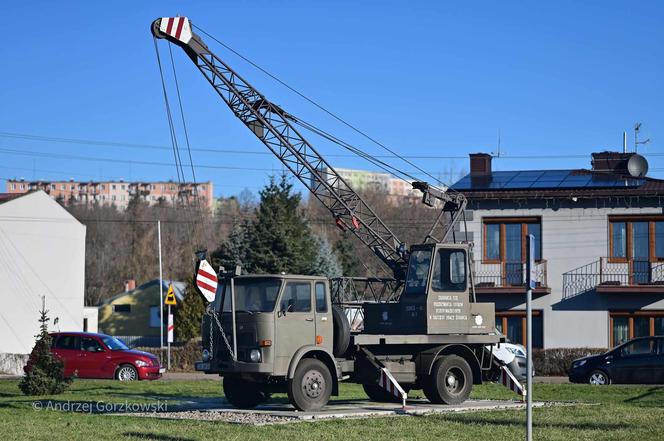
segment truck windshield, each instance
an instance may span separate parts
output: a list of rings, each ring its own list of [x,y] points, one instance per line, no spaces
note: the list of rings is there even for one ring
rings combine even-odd
[[[235,311],[262,312],[273,312],[277,297],[281,286],[282,280],[277,278],[247,278],[245,279],[236,279],[234,284],[235,290]],[[231,312],[231,299],[229,287],[226,291],[223,306],[223,312]]]
[[[406,282],[405,293],[409,295],[417,295],[426,293],[426,287],[430,268],[432,249],[424,249],[422,250],[416,250],[411,253],[409,261],[409,265]]]

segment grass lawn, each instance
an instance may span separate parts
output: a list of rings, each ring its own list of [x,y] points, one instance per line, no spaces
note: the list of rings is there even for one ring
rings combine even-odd
[[[525,411],[503,411],[412,417],[399,417],[302,423],[256,427],[201,421],[172,421],[149,418],[116,416],[33,409],[33,398],[21,395],[15,380],[0,380],[0,440],[116,440],[135,439],[169,441],[220,439],[276,441],[281,439],[348,440],[383,440],[412,439],[493,441],[524,438]],[[538,440],[558,439],[567,441],[608,439],[621,440],[664,440],[664,386],[620,386],[594,387],[586,385],[550,385],[538,384],[535,388],[535,400],[573,400],[597,405],[534,409],[534,438]],[[149,403],[157,400],[170,402],[190,399],[213,399],[221,396],[220,381],[161,381],[126,384],[110,381],[91,381],[77,380],[68,392],[59,396],[39,398],[45,400],[86,402]],[[483,385],[474,389],[473,398],[514,398],[512,394],[498,385]],[[365,398],[360,386],[348,384],[343,386],[339,399]]]

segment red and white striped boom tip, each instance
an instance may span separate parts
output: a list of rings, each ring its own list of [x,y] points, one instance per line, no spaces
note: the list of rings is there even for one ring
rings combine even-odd
[[[184,17],[161,17],[160,22],[159,29],[161,33],[165,34],[185,44],[189,43],[192,37],[191,24],[188,18]]]

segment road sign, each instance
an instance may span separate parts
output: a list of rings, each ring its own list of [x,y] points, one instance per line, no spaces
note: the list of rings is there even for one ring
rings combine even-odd
[[[177,304],[176,295],[175,297],[174,290],[172,284],[169,284],[169,286],[166,297],[164,303],[166,305],[171,305],[176,306]]]
[[[168,343],[172,343],[174,340],[174,327],[173,314],[169,314],[168,317]]]
[[[218,284],[218,281],[216,273],[210,264],[205,260],[201,260],[197,273],[196,280],[196,285],[201,293],[208,302],[212,302],[215,297]]]

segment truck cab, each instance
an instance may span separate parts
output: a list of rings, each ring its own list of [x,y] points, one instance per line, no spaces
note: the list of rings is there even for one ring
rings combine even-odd
[[[225,396],[234,404],[240,407],[253,407],[274,392],[288,392],[289,383],[296,377],[298,368],[304,359],[316,360],[315,367],[320,368],[321,362],[328,372],[308,373],[309,388],[312,395],[324,385],[327,392],[326,403],[330,394],[337,390],[338,374],[332,351],[334,342],[332,306],[330,296],[329,280],[321,276],[282,275],[251,275],[235,277],[231,283],[220,284],[214,301],[202,321],[203,361],[196,364],[196,369],[211,373],[223,374]],[[232,333],[235,321],[236,334]],[[233,308],[236,314],[233,321]]]

